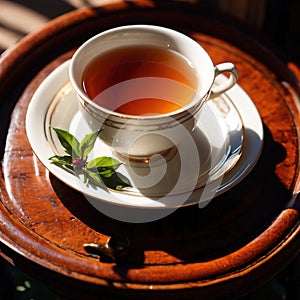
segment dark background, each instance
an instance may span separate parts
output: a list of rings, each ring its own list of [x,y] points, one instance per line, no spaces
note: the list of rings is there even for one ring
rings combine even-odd
[[[269,40],[287,60],[300,63],[300,0],[185,0],[206,8],[217,11],[235,18],[239,21],[242,21],[247,28],[252,29],[254,33],[262,35],[266,41]],[[18,0],[4,1],[0,0],[0,53],[13,44],[20,38],[29,32],[33,31],[44,25],[47,21],[77,8],[89,5],[103,2],[103,0],[41,0],[37,1],[33,0]],[[160,2],[166,5],[175,6],[184,0],[153,0],[153,2]],[[22,18],[14,17],[16,10],[23,10]],[[29,9],[37,15],[27,15]]]

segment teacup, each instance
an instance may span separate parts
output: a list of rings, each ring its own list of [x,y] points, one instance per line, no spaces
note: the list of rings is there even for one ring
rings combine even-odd
[[[118,154],[131,160],[146,161],[153,155],[158,154],[164,155],[182,142],[185,136],[193,131],[198,120],[200,110],[205,101],[220,95],[235,85],[238,78],[238,73],[234,64],[227,62],[215,66],[207,52],[193,39],[177,31],[159,26],[147,25],[129,25],[108,30],[97,35],[88,40],[76,51],[71,60],[69,72],[70,80],[79,100],[82,113],[92,131],[102,130],[98,136]],[[215,77],[226,72],[230,75],[220,86],[214,86]]]

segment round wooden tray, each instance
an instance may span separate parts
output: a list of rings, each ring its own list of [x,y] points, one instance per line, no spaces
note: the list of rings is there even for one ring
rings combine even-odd
[[[297,80],[298,68],[281,60],[265,47],[233,26],[226,24],[191,5],[178,5],[172,8],[149,1],[131,1],[74,11],[51,22],[40,31],[26,37],[3,55],[0,61],[0,79],[1,109],[6,115],[0,120],[6,143],[1,142],[2,165],[1,169],[0,238],[1,255],[11,262],[64,294],[77,298],[100,299],[100,295],[116,295],[131,298],[150,298],[191,299],[202,296],[213,298],[222,295],[236,296],[247,293],[275,275],[298,254],[300,243],[299,220],[299,144],[299,86]],[[90,37],[106,29],[121,25],[139,23],[158,24],[179,30],[194,38],[209,52],[215,64],[230,60],[236,65],[240,74],[239,84],[250,96],[258,109],[264,124],[264,148],[255,169],[238,185],[224,194],[214,199],[205,208],[199,209],[197,205],[180,209],[168,217],[151,223],[134,224],[113,220],[97,211],[89,205],[83,196],[56,179],[42,166],[32,152],[26,137],[25,126],[26,110],[34,92],[47,75],[63,62],[71,57],[77,46]],[[115,261],[105,256],[91,256],[84,248],[84,243],[105,243],[114,233],[126,236],[130,242],[129,252],[121,259]]]

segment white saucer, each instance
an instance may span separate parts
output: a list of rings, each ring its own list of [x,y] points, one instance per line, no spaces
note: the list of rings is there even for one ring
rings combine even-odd
[[[246,93],[237,85],[221,97],[207,102],[204,106],[193,139],[198,158],[193,153],[191,147],[179,146],[179,156],[175,154],[167,163],[163,158],[154,161],[150,166],[125,163],[118,171],[129,178],[134,187],[119,191],[110,190],[103,186],[99,187],[87,186],[76,176],[53,164],[48,160],[51,156],[64,153],[54,131],[49,128],[54,127],[68,130],[80,140],[91,131],[79,112],[77,101],[68,78],[69,61],[60,66],[49,75],[38,88],[29,105],[26,117],[26,129],[29,142],[34,152],[44,166],[55,176],[68,185],[84,194],[89,202],[101,211],[101,204],[108,205],[117,205],[129,208],[157,209],[162,208],[174,208],[199,203],[199,206],[203,206],[212,198],[230,189],[244,178],[254,166],[261,152],[263,137],[263,129],[260,117],[253,103]],[[101,156],[115,156],[109,147],[98,140],[89,158]],[[223,80],[222,76],[218,76],[219,81]]]

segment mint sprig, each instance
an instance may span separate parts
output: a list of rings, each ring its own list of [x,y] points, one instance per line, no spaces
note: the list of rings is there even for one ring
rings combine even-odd
[[[56,133],[59,140],[65,151],[66,155],[60,156],[56,155],[49,158],[52,163],[73,172],[77,176],[81,178],[88,185],[90,184],[95,185],[105,185],[109,188],[120,190],[131,185],[131,184],[127,177],[116,171],[122,163],[114,158],[106,156],[98,157],[88,161],[88,155],[92,150],[100,131],[94,132],[86,135],[80,143],[76,137],[69,132],[58,128],[52,128]]]

